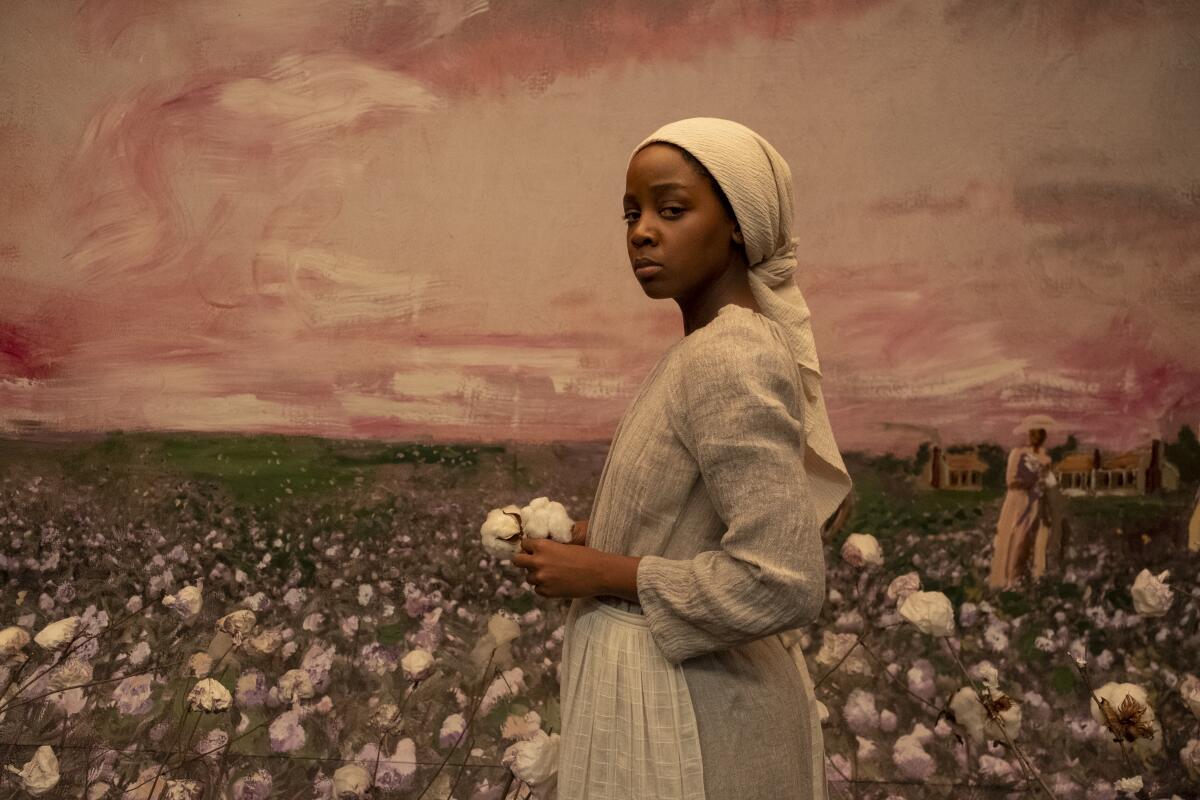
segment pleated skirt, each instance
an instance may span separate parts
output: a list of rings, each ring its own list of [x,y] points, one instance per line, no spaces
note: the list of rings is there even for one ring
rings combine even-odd
[[[591,597],[574,600],[567,617],[562,656],[561,702],[562,729],[559,749],[557,800],[704,800],[704,775],[696,719],[682,668],[667,661],[652,638],[645,618],[635,604],[623,603],[618,607]]]

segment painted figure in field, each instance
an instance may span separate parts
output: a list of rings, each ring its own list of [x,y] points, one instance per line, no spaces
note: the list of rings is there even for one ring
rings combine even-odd
[[[1200,550],[1200,487],[1198,487],[1193,502],[1193,508],[1189,522],[1187,546],[1188,550],[1193,551]]]
[[[1063,517],[1063,499],[1057,488],[1057,482],[1051,470],[1051,458],[1045,450],[1047,431],[1057,427],[1055,421],[1045,415],[1033,415],[1025,419],[1013,431],[1017,434],[1028,434],[1028,444],[1015,447],[1009,452],[1005,478],[1007,491],[1001,511],[994,540],[993,557],[988,582],[992,589],[1009,589],[1029,574],[1034,580],[1061,565]]]

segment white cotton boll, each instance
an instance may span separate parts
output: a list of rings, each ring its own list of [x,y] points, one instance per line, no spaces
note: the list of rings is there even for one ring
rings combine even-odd
[[[984,744],[985,740],[1004,740],[1004,731],[1014,740],[1019,733],[1021,721],[1021,710],[1019,705],[1009,697],[1004,709],[996,711],[1003,726],[1003,731],[998,724],[990,719],[974,690],[970,686],[960,688],[951,699],[950,707],[957,721],[978,745]],[[1001,695],[992,694],[994,704]]]
[[[234,641],[239,643],[243,638],[251,633],[256,623],[257,619],[253,611],[243,609],[235,611],[218,619],[217,628],[233,637]]]
[[[1140,686],[1130,683],[1109,682],[1095,691],[1096,696],[1107,703],[1114,714],[1119,713],[1123,705],[1133,711],[1141,710],[1137,717],[1138,721],[1148,727],[1151,736],[1137,736],[1132,746],[1135,753],[1144,756],[1161,752],[1163,748],[1161,724],[1157,721],[1154,709],[1149,703],[1146,690]],[[1089,709],[1093,719],[1104,727],[1106,720],[1104,714],[1096,701],[1092,700],[1089,704]]]
[[[358,588],[358,601],[359,605],[365,607],[369,605],[374,595],[374,588],[369,584],[360,584]]]
[[[270,601],[264,593],[260,591],[245,598],[242,602],[250,609],[256,612],[262,612],[270,607]]]
[[[502,764],[509,767],[518,779],[530,785],[536,796],[543,797],[552,789],[557,777],[560,736],[556,733],[549,735],[539,730],[533,737],[512,745],[505,750],[501,760]]]
[[[569,543],[572,538],[573,521],[569,517],[563,504],[557,501],[551,501],[545,496],[536,498],[520,510],[526,536],[537,539],[552,539],[561,543]]]
[[[909,733],[898,738],[893,747],[892,760],[903,776],[911,780],[924,781],[929,779],[936,770],[936,763],[932,756],[926,752],[917,738]]]
[[[193,585],[187,585],[176,594],[170,594],[164,597],[162,601],[163,605],[174,610],[186,623],[194,620],[200,612],[203,602],[201,589]]]
[[[959,623],[964,627],[972,626],[979,619],[979,607],[974,602],[968,601],[964,601],[959,609]]]
[[[290,703],[294,698],[303,699],[310,699],[317,693],[308,672],[302,669],[291,669],[282,674],[278,682],[278,691],[280,696]]]
[[[1173,602],[1173,590],[1165,584],[1170,571],[1166,570],[1156,576],[1151,574],[1148,569],[1142,569],[1136,577],[1131,589],[1133,604],[1137,613],[1143,616],[1161,616],[1166,614]]]
[[[901,604],[908,595],[921,589],[921,582],[918,572],[912,571],[894,578],[889,584],[886,590],[886,597],[895,604]]]
[[[500,699],[514,694],[524,687],[524,670],[520,667],[514,667],[504,671],[493,680],[480,702],[477,712],[486,716]]]
[[[246,651],[253,655],[265,657],[275,652],[282,644],[283,640],[280,631],[276,629],[268,629],[246,640],[245,645]]]
[[[491,509],[480,529],[481,541],[485,549],[492,554],[503,558],[520,552],[520,547],[522,530],[521,509],[513,504],[501,508]]]
[[[815,661],[819,666],[829,669],[840,662],[839,671],[848,674],[871,675],[871,667],[863,653],[862,648],[856,646],[858,637],[850,633],[836,633],[824,628],[822,632],[822,644],[815,657]],[[847,652],[851,653],[843,661],[842,658]]]
[[[404,656],[400,663],[402,669],[409,680],[421,680],[429,674],[435,662],[434,658],[429,651],[421,648],[415,648]]]
[[[847,537],[841,549],[841,558],[854,567],[875,566],[882,566],[883,560],[882,551],[878,541],[873,535],[865,533],[852,533]]]
[[[1006,624],[1000,620],[992,620],[987,626],[985,630],[983,636],[984,641],[993,652],[1003,652],[1007,650],[1009,645],[1009,641],[1006,631]]]
[[[440,747],[447,748],[452,746],[460,740],[465,732],[466,724],[464,714],[455,712],[446,717],[439,732],[438,741]]]
[[[0,630],[0,663],[15,658],[31,640],[29,633],[21,627],[11,626]]]
[[[1179,689],[1180,695],[1187,707],[1196,717],[1200,718],[1200,679],[1195,675],[1188,672],[1179,684]]]
[[[333,797],[339,800],[364,800],[371,785],[370,773],[363,767],[357,764],[347,764],[335,770],[332,777],[333,789]]]
[[[44,649],[50,651],[59,650],[68,644],[78,633],[81,622],[80,616],[72,616],[47,625],[34,637],[34,642]]]
[[[850,693],[847,701],[843,709],[843,716],[849,728],[856,734],[867,735],[879,729],[879,713],[876,708],[874,694],[861,689],[853,689]]]
[[[1143,786],[1143,780],[1140,774],[1135,776],[1121,778],[1114,782],[1114,788],[1118,791],[1132,795],[1142,790]]]
[[[954,613],[952,605],[948,597],[940,592],[929,592],[917,591],[908,595],[899,608],[900,615],[924,633],[934,636],[951,636],[955,633]]]
[[[856,736],[857,744],[857,758],[860,762],[865,761],[874,760],[878,755],[878,749],[874,742],[861,736]]]
[[[488,631],[495,641],[497,648],[518,638],[520,632],[520,625],[515,621],[499,613],[494,613],[488,621]]]
[[[213,713],[227,711],[233,701],[229,691],[222,684],[210,678],[205,678],[197,683],[187,695],[187,702],[190,709]]]
[[[934,741],[934,734],[929,728],[922,723],[918,722],[914,724],[910,735],[923,746],[927,745]]]
[[[881,731],[890,733],[897,729],[898,721],[896,714],[889,710],[880,711],[879,726]]]
[[[818,700],[817,702],[818,706],[819,721],[823,725],[828,724],[830,717],[830,712],[827,706],[822,701]]]
[[[46,744],[38,747],[32,759],[19,770],[10,765],[6,765],[6,769],[18,776],[22,788],[32,796],[40,796],[49,792],[58,785],[60,777],[58,760],[51,747]]]

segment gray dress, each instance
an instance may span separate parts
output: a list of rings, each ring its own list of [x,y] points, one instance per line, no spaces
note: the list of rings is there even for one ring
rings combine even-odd
[[[825,567],[821,535],[805,475],[800,373],[782,330],[772,319],[732,303],[721,308],[715,319],[673,344],[650,372],[618,425],[599,481],[589,521],[588,545],[603,551],[642,557],[636,578],[640,607],[608,596],[600,600],[645,614],[651,634],[668,661],[682,665],[696,717],[703,759],[706,800],[825,800],[827,792],[816,700],[777,634],[815,621],[825,600]]]

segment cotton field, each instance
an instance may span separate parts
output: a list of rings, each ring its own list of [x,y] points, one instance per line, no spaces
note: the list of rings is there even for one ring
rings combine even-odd
[[[116,798],[487,798],[545,796],[558,734],[558,666],[567,602],[536,596],[498,547],[485,549],[479,531],[490,510],[549,495],[577,519],[587,516],[604,451],[524,454],[485,448],[408,456],[380,445],[338,450],[305,440],[131,438],[120,442],[8,446],[0,483],[0,796]],[[982,497],[930,521],[905,498],[882,495],[869,503],[826,546],[829,596],[821,618],[802,639],[822,709],[832,797],[883,798],[935,797],[1200,797],[1200,562],[1194,553],[1148,553],[1143,564],[1100,534],[1073,543],[1066,571],[1025,592],[993,593],[983,587],[998,500]]]

